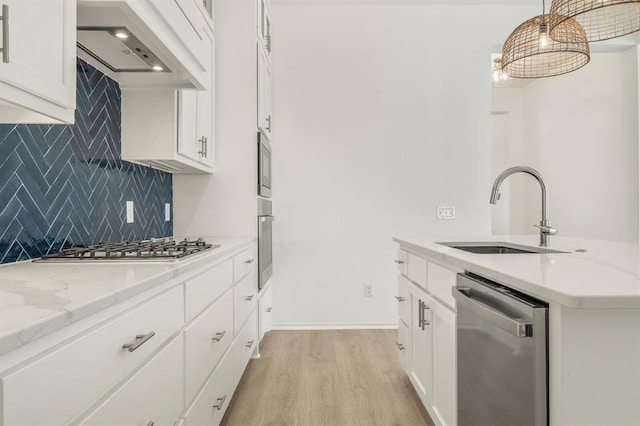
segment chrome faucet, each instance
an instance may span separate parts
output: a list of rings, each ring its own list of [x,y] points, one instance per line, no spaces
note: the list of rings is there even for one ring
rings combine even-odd
[[[496,204],[500,197],[499,188],[503,181],[509,176],[515,173],[522,172],[530,175],[537,179],[541,187],[542,203],[542,218],[539,225],[532,225],[540,229],[540,247],[550,247],[549,236],[557,234],[557,230],[552,227],[549,219],[546,186],[540,173],[533,168],[522,166],[517,166],[505,170],[497,177],[493,184],[490,200],[490,204]]]

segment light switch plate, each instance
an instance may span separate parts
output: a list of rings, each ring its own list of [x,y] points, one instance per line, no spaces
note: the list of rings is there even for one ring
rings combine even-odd
[[[126,222],[129,223],[133,223],[134,221],[134,202],[132,201],[126,201]]]
[[[451,206],[438,206],[437,209],[437,219],[442,220],[454,220],[456,216],[455,207]]]
[[[171,219],[171,204],[169,203],[165,203],[165,221],[170,221]]]

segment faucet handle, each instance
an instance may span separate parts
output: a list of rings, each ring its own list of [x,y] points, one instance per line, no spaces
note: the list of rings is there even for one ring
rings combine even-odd
[[[558,230],[550,226],[536,225],[534,224],[533,226],[542,230],[543,233],[547,235],[556,235]]]

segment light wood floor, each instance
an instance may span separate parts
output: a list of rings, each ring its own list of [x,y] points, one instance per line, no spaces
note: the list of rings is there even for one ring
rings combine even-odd
[[[261,359],[251,360],[221,424],[228,426],[312,426],[433,425],[400,365],[395,345],[397,330],[340,330],[336,331],[272,331],[266,335],[260,346]]]

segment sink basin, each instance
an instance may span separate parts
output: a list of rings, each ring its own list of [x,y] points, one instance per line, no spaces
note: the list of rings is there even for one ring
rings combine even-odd
[[[498,242],[439,242],[438,244],[465,251],[478,254],[530,254],[553,253],[566,253],[564,252],[540,247],[524,246],[510,243]]]

